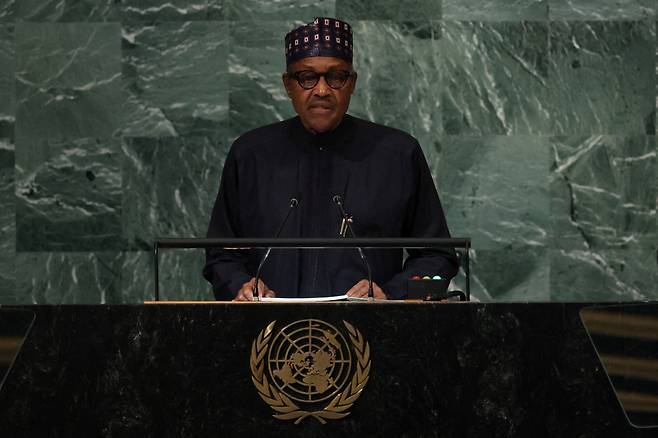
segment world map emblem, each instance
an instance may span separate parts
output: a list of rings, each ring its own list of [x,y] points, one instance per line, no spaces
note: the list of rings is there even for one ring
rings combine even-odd
[[[293,322],[275,332],[276,320],[269,323],[252,343],[250,362],[252,380],[261,398],[273,409],[275,418],[283,420],[295,420],[296,425],[306,418],[312,417],[324,424],[329,420],[338,420],[350,414],[349,410],[361,394],[369,378],[371,363],[369,345],[358,330],[348,322],[342,321],[344,332],[329,323],[315,319],[306,319]]]

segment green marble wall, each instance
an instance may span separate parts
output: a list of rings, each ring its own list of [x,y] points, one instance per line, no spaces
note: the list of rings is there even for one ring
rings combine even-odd
[[[350,113],[409,131],[420,140],[428,159],[454,236],[472,236],[473,295],[478,300],[621,300],[658,298],[656,207],[658,184],[656,134],[656,0],[366,0],[300,1],[232,0],[0,0],[0,303],[135,303],[151,297],[153,286],[150,247],[155,236],[203,236],[228,147],[234,138],[253,127],[290,117],[293,113],[279,80],[284,66],[282,39],[287,30],[318,15],[333,15],[351,22],[355,30],[355,64],[360,76]],[[167,298],[210,299],[211,293],[199,274],[204,255],[197,251],[164,252],[160,287]]]

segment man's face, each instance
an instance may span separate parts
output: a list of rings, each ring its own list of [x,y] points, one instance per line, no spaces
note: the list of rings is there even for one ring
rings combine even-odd
[[[333,130],[341,121],[349,106],[351,96],[354,90],[356,81],[356,74],[351,75],[342,88],[336,89],[329,86],[325,77],[321,77],[316,85],[310,89],[304,89],[297,80],[288,74],[284,74],[283,82],[295,110],[299,116],[304,127],[314,133],[321,133]],[[288,72],[292,74],[303,71],[311,71],[319,73],[324,73],[334,70],[352,71],[351,65],[342,59],[330,57],[308,57],[297,61],[288,67]]]

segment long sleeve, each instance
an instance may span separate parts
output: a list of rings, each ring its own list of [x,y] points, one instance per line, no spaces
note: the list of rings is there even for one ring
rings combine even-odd
[[[416,143],[412,160],[413,172],[417,177],[413,183],[414,194],[408,208],[403,229],[403,237],[449,238],[450,235],[441,203],[432,178],[429,168],[419,145]],[[402,299],[406,292],[408,279],[414,275],[439,275],[443,278],[451,278],[456,275],[458,268],[458,262],[454,248],[436,248],[438,249],[416,250],[410,249],[402,271],[394,276],[381,287],[391,299]]]
[[[207,237],[212,238],[222,238],[243,237],[239,218],[241,203],[239,193],[238,166],[233,147],[225,162],[218,194],[213,208],[208,230]],[[236,293],[244,283],[250,280],[252,276],[249,272],[247,265],[247,254],[243,251],[212,248],[206,250],[206,263],[203,270],[203,275],[213,286],[213,290],[217,300],[229,300],[234,298]]]

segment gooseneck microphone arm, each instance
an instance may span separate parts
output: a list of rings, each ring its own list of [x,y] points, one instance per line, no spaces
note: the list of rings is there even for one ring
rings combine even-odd
[[[254,290],[254,300],[258,301],[259,299],[258,284],[262,268],[270,254],[272,248],[268,247],[264,255],[259,264],[256,272]],[[279,237],[293,210],[298,206],[299,202],[297,198],[293,197],[290,200],[289,208],[275,235],[275,239]]]
[[[344,222],[346,226],[349,230],[352,238],[357,238],[351,226],[351,218],[347,214],[343,207],[342,198],[340,195],[335,195],[332,199],[334,203],[338,206]],[[366,267],[368,276],[368,298],[374,299],[374,292],[372,284],[372,278],[371,269],[367,259],[361,247],[356,247],[362,260]]]

